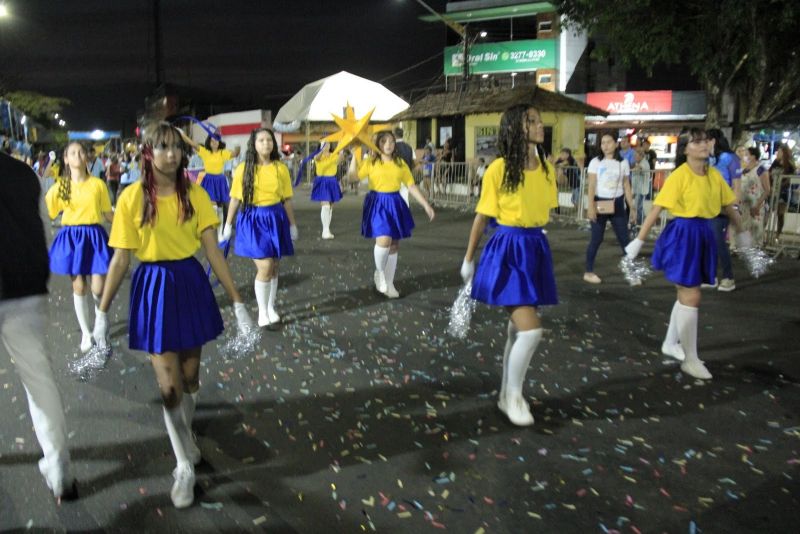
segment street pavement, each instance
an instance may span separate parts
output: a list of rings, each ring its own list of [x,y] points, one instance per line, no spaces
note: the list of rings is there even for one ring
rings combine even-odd
[[[203,455],[194,507],[174,510],[169,498],[174,460],[164,426],[157,387],[146,355],[127,350],[128,277],[110,311],[114,355],[105,373],[86,383],[69,376],[66,363],[75,357],[80,337],[67,277],[52,277],[47,337],[66,408],[74,470],[81,499],[56,505],[36,467],[39,454],[21,384],[6,353],[0,348],[0,529],[4,532],[410,532],[507,533],[792,532],[800,531],[800,306],[799,261],[784,258],[762,279],[750,279],[740,261],[735,262],[737,290],[729,294],[705,289],[700,315],[699,349],[715,378],[708,383],[691,379],[658,351],[676,292],[657,273],[636,289],[626,284],[617,267],[620,252],[609,230],[595,269],[605,282],[595,287],[581,281],[587,233],[574,224],[552,223],[548,228],[561,304],[541,310],[546,333],[528,373],[526,389],[537,423],[528,429],[511,426],[495,408],[507,319],[504,310],[478,305],[465,342],[447,336],[448,310],[460,286],[459,272],[472,214],[441,209],[432,223],[414,206],[417,225],[412,239],[402,242],[396,284],[403,298],[391,301],[374,291],[372,242],[359,237],[362,195],[349,195],[334,209],[332,241],[321,241],[318,205],[308,202],[308,189],[299,189],[296,203],[300,232],[295,257],[282,261],[278,310],[284,318],[280,331],[264,331],[258,351],[227,362],[217,353],[223,339],[205,346],[195,429]],[[252,262],[232,255],[229,260],[237,283],[255,318]],[[229,299],[216,288],[228,329],[234,323]]]

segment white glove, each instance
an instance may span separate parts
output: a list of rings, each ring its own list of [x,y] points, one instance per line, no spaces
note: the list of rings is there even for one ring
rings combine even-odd
[[[634,238],[624,249],[626,253],[628,259],[632,260],[636,258],[640,252],[643,245],[644,241],[638,238]]]
[[[219,237],[218,240],[219,244],[229,240],[231,237],[232,233],[232,229],[231,225],[226,224],[223,228],[222,232]]]
[[[474,261],[468,261],[464,258],[460,271],[461,277],[465,284],[471,281],[473,277],[475,268],[474,265]]]
[[[50,151],[48,154],[50,161],[54,161],[56,157],[56,152],[54,151]]]
[[[245,303],[234,303],[234,313],[239,331],[244,334],[246,334],[254,328],[254,324],[246,308]]]
[[[735,241],[737,249],[745,249],[753,247],[752,237],[749,231],[745,231],[736,234]]]
[[[108,345],[108,336],[109,322],[107,317],[107,313],[99,310],[96,310],[95,322],[92,335],[96,345],[100,348],[106,348]]]
[[[290,236],[292,241],[297,241],[299,238],[299,233],[298,229],[296,225],[291,225],[290,228]]]

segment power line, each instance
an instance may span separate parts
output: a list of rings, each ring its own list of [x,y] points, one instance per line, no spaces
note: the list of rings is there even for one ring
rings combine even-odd
[[[402,70],[388,76],[378,81],[382,83],[401,74],[402,74],[420,66],[435,59],[436,59],[444,54],[443,50],[434,55],[423,60]]]

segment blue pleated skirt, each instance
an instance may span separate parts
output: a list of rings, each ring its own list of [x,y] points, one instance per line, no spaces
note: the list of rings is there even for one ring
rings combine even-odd
[[[230,191],[227,179],[224,174],[212,174],[206,173],[202,181],[201,185],[208,193],[212,202],[228,203],[230,199]]]
[[[337,202],[341,200],[342,195],[339,183],[335,176],[317,176],[314,180],[310,198],[312,201],[329,202]]]
[[[290,233],[290,223],[282,202],[268,206],[252,206],[238,212],[234,245],[234,251],[236,255],[255,259],[268,258],[279,258],[293,255],[294,251]]]
[[[497,230],[487,243],[482,253],[474,276],[471,297],[489,305],[514,306],[537,306],[558,304],[558,300],[551,253],[548,241],[541,228],[523,228],[498,225]]]
[[[657,239],[652,257],[652,264],[655,269],[664,271],[665,278],[670,282],[687,287],[695,287],[704,283],[713,284],[716,275],[717,257],[717,249],[713,231],[709,219],[699,218],[678,218],[670,220]]]
[[[402,198],[399,192],[385,193],[370,191],[365,198],[362,217],[362,236],[369,238],[374,238],[387,235],[396,240],[411,237],[415,224],[409,207]]]
[[[141,263],[133,273],[131,284],[129,322],[129,348],[154,354],[185,350],[201,346],[217,337],[223,330],[222,318],[208,279],[201,265],[194,257],[178,260]]]
[[[90,275],[94,274],[103,275],[107,273],[111,257],[111,250],[108,246],[108,235],[104,227],[98,224],[86,225],[63,226],[54,239],[49,252],[51,273],[65,275]]]

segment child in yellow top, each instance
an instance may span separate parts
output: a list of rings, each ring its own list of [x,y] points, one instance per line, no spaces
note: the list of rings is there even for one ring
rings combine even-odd
[[[523,104],[514,106],[505,111],[500,122],[499,144],[501,156],[490,165],[484,176],[481,193],[461,270],[463,282],[472,284],[472,298],[493,305],[504,306],[510,313],[503,362],[503,374],[497,406],[513,424],[521,426],[533,425],[534,419],[523,396],[522,388],[529,363],[542,337],[542,327],[537,308],[542,305],[555,305],[558,301],[550,249],[542,227],[549,221],[549,210],[558,206],[555,168],[546,160],[542,144],[544,140],[544,126],[537,108]],[[499,227],[484,248],[477,269],[473,265],[478,245],[490,218],[496,218]]]
[[[143,136],[143,157],[142,180],[126,189],[120,197],[111,234],[111,243],[115,249],[94,330],[94,340],[101,346],[107,346],[108,326],[107,312],[128,269],[132,250],[141,261],[131,278],[129,325],[130,348],[148,352],[162,396],[164,418],[177,463],[171,497],[176,508],[191,506],[195,479],[193,464],[200,462],[201,454],[192,435],[191,426],[199,389],[199,369],[202,346],[223,331],[222,318],[208,279],[194,254],[201,246],[229,298],[233,301],[236,320],[240,330],[248,331],[252,324],[216,240],[215,229],[217,219],[207,192],[190,183],[183,170],[187,162],[182,141],[176,129],[167,123],[158,123],[146,129]]]
[[[97,177],[89,176],[86,165],[86,150],[79,142],[70,142],[65,149],[63,176],[46,192],[45,201],[50,218],[54,219],[62,212],[62,227],[56,236],[50,249],[50,270],[56,274],[70,275],[72,282],[74,307],[82,333],[80,348],[84,353],[91,349],[92,339],[89,323],[89,285],[97,304],[102,291],[111,256],[106,231],[101,223],[113,220],[109,194],[104,182]]]
[[[343,150],[336,154],[332,154],[332,147],[330,143],[322,143],[321,152],[315,158],[316,174],[313,184],[310,199],[321,203],[322,239],[329,240],[335,238],[330,230],[330,226],[332,218],[333,204],[341,200],[342,192],[337,176],[337,170],[343,158]]]
[[[410,209],[399,193],[401,183],[406,184],[411,195],[423,206],[431,222],[436,214],[414,182],[414,179],[407,165],[397,153],[395,135],[387,130],[377,134],[376,145],[380,152],[374,155],[360,165],[353,156],[349,171],[350,181],[367,178],[370,190],[365,199],[362,218],[362,236],[375,239],[374,254],[375,267],[374,282],[377,290],[390,298],[396,298],[400,296],[393,283],[397,267],[399,244],[400,240],[410,237],[414,224]]]
[[[230,239],[234,217],[236,217],[236,237],[233,249],[238,256],[252,258],[257,270],[254,283],[254,289],[259,309],[258,326],[266,326],[280,323],[280,317],[274,308],[278,289],[278,271],[280,258],[293,255],[293,241],[299,238],[291,199],[293,195],[290,175],[287,166],[280,161],[276,140],[272,131],[266,128],[259,128],[252,131],[248,141],[244,162],[237,167],[234,173],[230,207],[221,240]],[[241,204],[243,208],[236,216]]]
[[[708,165],[709,147],[705,130],[695,128],[680,137],[677,147],[676,168],[666,180],[636,238],[625,249],[628,257],[632,259],[638,255],[651,227],[659,217],[662,209],[667,209],[675,216],[662,231],[656,242],[651,262],[655,268],[664,271],[665,278],[676,285],[677,298],[673,307],[666,336],[662,344],[662,353],[682,361],[681,370],[695,378],[708,379],[713,377],[697,355],[697,338],[698,310],[701,298],[701,283],[712,283],[716,273],[717,247],[710,221],[723,211],[731,218],[739,232],[736,237],[738,246],[745,248],[750,246],[750,234],[742,231],[741,220],[734,206],[736,197],[719,172]]]

